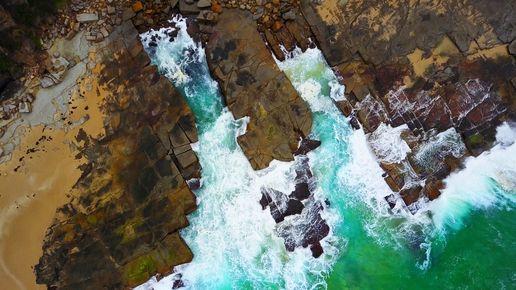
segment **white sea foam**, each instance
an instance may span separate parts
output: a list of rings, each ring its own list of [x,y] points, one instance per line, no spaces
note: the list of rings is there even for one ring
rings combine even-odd
[[[505,122],[502,124],[497,128],[496,137],[497,142],[503,146],[509,146],[513,144],[515,142],[516,138],[516,123],[513,123]]]
[[[408,127],[406,124],[394,128],[382,122],[375,131],[368,135],[368,142],[378,159],[383,162],[390,163],[398,163],[405,159],[407,155],[411,150],[407,143],[401,138],[401,134],[405,131],[408,131]]]
[[[427,210],[432,211],[432,220],[439,231],[445,231],[447,226],[456,229],[463,227],[465,217],[473,210],[484,209],[494,206],[514,205],[516,189],[516,141],[516,129],[505,122],[498,129],[497,139],[498,145],[476,157],[468,157],[464,163],[464,169],[453,173],[445,180],[446,187],[439,198],[429,203]]]
[[[290,289],[307,289],[325,284],[323,276],[329,272],[332,249],[330,236],[321,241],[326,254],[317,259],[312,258],[310,249],[297,249],[293,252],[287,252],[283,243],[283,239],[278,237],[277,231],[281,229],[273,220],[268,210],[263,211],[259,203],[262,187],[269,187],[284,192],[293,191],[295,172],[292,162],[272,161],[267,169],[255,172],[235,140],[238,135],[244,134],[249,118],[235,120],[227,109],[223,109],[212,123],[201,129],[199,141],[193,149],[198,155],[202,168],[203,187],[196,192],[199,202],[199,207],[189,218],[191,225],[180,232],[194,254],[193,262],[175,268],[175,273],[158,281],[152,278],[138,289],[168,289],[180,277],[188,289],[221,289],[247,287],[251,286],[256,289],[275,287]],[[171,31],[166,29],[143,35],[143,40],[154,61],[166,75],[178,86],[182,88],[191,106],[204,102],[209,109],[216,107],[210,104],[221,100],[216,90],[197,90],[200,86],[195,82],[205,82],[204,77],[209,78],[202,48],[191,39],[186,32],[186,25],[183,19],[176,18],[172,21],[179,30],[175,41],[169,42],[166,34]],[[205,69],[205,75],[193,77],[188,73],[195,73],[190,65],[194,62],[203,63],[204,67],[195,69]],[[162,38],[155,49],[148,47],[151,35],[158,33]],[[288,217],[285,222],[290,222],[300,217]],[[202,114],[209,114],[209,110],[200,110]]]
[[[330,97],[335,101],[342,101],[346,100],[345,95],[345,86],[343,85],[335,79],[329,82],[330,88]]]
[[[312,258],[309,249],[297,249],[293,252],[286,252],[282,239],[277,236],[277,226],[268,211],[263,211],[258,203],[261,188],[265,186],[289,193],[293,187],[292,163],[273,161],[268,168],[258,172],[254,172],[235,140],[236,136],[244,133],[247,119],[234,120],[230,112],[224,109],[211,128],[201,135],[195,148],[203,168],[203,187],[196,193],[200,199],[199,209],[189,217],[191,225],[181,233],[194,253],[194,261],[176,268],[176,273],[158,281],[152,279],[139,289],[169,289],[180,273],[187,287],[192,289],[265,288],[310,289],[326,287],[324,279],[347,242],[345,238],[334,236],[333,225],[343,222],[335,208],[331,207],[323,211],[322,215],[331,227],[330,235],[321,241],[326,254],[316,260]],[[339,140],[334,148],[324,144],[317,150],[309,153],[310,164],[325,167],[317,173],[330,172],[334,165],[338,168],[337,176],[340,186],[352,189],[350,198],[344,197],[348,203],[358,202],[366,205],[373,214],[371,220],[366,221],[365,228],[371,236],[377,237],[379,243],[383,243],[380,233],[386,230],[396,236],[431,235],[432,223],[439,231],[449,225],[458,224],[473,209],[506,204],[513,201],[514,195],[494,190],[490,181],[495,180],[503,189],[514,192],[516,147],[514,143],[514,131],[501,126],[497,135],[499,144],[489,152],[478,157],[468,159],[464,170],[451,175],[446,181],[447,187],[441,197],[423,206],[422,210],[413,215],[404,210],[400,203],[391,211],[383,198],[392,192],[383,179],[383,174],[362,130],[346,131],[340,115],[329,128],[333,131],[332,139]],[[335,83],[322,84],[302,74],[317,68],[321,75],[334,74],[325,63],[319,50],[311,48],[305,52],[295,51],[283,62],[278,62],[279,67],[285,71],[289,70],[297,76],[292,82],[313,111],[334,117],[340,114],[330,98],[321,92],[329,91],[330,97],[339,100],[343,87],[335,88]],[[165,73],[177,84],[186,84],[196,80],[185,76],[190,53],[178,58],[168,46],[158,46],[161,51],[158,62],[165,65]],[[176,19],[176,26],[182,31],[173,43],[181,53],[183,45],[194,49],[195,57],[204,56],[202,49],[189,38],[181,19]],[[426,237],[420,245],[424,257],[419,266],[425,270],[430,264],[431,244]],[[336,160],[335,155],[329,154],[333,150],[347,150],[348,161]],[[316,186],[314,195],[321,201],[331,193]],[[185,93],[199,102],[206,97],[186,88]],[[385,221],[390,219],[403,219],[397,227],[385,227]],[[406,147],[398,146],[401,152],[391,152],[396,160],[408,152]],[[323,179],[328,176],[318,176]]]

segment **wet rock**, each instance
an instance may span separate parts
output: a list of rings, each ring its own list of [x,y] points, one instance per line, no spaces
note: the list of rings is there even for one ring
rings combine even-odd
[[[254,169],[265,168],[273,159],[282,160],[292,160],[299,138],[309,134],[311,126],[311,117],[308,107],[299,96],[286,77],[279,69],[264,44],[250,13],[238,10],[228,10],[221,14],[219,20],[214,27],[214,31],[207,45],[207,58],[210,69],[222,88],[225,101],[235,118],[250,117],[247,133],[238,137],[238,142]]]
[[[318,242],[316,243],[311,245],[310,248],[313,257],[316,258],[320,257],[323,253],[323,249],[320,243]]]
[[[296,199],[289,199],[287,203],[287,208],[285,212],[284,211],[284,216],[289,216],[299,214],[301,213],[304,207],[303,203]]]
[[[429,200],[433,200],[439,197],[441,193],[441,191],[445,186],[443,181],[441,180],[429,179],[430,180],[426,180],[426,183],[423,190],[423,193]]]
[[[289,196],[298,200],[303,200],[308,198],[311,194],[309,187],[308,182],[300,182],[295,184],[295,189]]]
[[[321,142],[317,140],[314,140],[306,138],[301,141],[301,142],[298,149],[294,152],[294,155],[305,155],[309,152],[317,148],[321,145]]]
[[[396,201],[397,199],[395,195],[393,194],[391,194],[387,196],[386,195],[385,199],[387,202],[391,210],[392,209],[396,206]]]
[[[414,203],[420,198],[421,194],[422,187],[418,185],[407,188],[403,188],[399,193],[401,197],[407,206],[412,204]]]
[[[285,214],[287,210],[288,206],[288,202],[289,200],[287,196],[283,193],[274,189],[270,188],[261,188],[262,195],[262,199],[260,201],[262,207],[269,205],[271,215],[277,224],[283,221],[286,215]]]
[[[297,247],[307,247],[316,244],[329,234],[330,229],[325,220],[321,217],[320,212],[323,206],[316,202],[315,203],[309,204],[299,217],[282,223],[278,224],[278,232],[280,236],[284,238],[284,242],[287,250],[292,252]],[[303,233],[303,236],[299,237],[299,233]]]

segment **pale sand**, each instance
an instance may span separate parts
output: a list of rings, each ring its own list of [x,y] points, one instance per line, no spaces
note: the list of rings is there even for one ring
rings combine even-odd
[[[36,284],[32,267],[37,263],[42,254],[42,246],[45,233],[51,223],[57,208],[67,202],[70,191],[82,172],[77,168],[85,159],[75,159],[79,147],[84,144],[77,144],[75,138],[80,128],[84,129],[88,135],[98,138],[104,135],[103,122],[103,115],[99,109],[99,105],[104,101],[105,92],[98,88],[95,78],[89,78],[80,83],[79,90],[84,93],[82,98],[78,92],[72,93],[71,102],[65,123],[72,122],[71,126],[66,126],[62,129],[53,129],[42,125],[17,129],[25,131],[21,139],[21,143],[15,151],[11,160],[0,165],[0,280],[2,289],[46,289],[46,287]],[[32,147],[41,150],[27,155],[26,151]],[[39,141],[38,147],[35,143],[44,135],[53,139]],[[13,170],[20,165],[17,173]],[[24,156],[23,162],[18,160]],[[99,72],[97,67],[93,72]]]
[[[0,165],[0,185],[2,198],[0,200],[1,237],[0,242],[0,280],[5,289],[46,289],[42,286],[36,286],[35,279],[31,267],[37,263],[39,258],[42,254],[42,244],[46,229],[50,225],[56,209],[60,205],[64,204],[67,200],[66,196],[81,173],[77,168],[81,161],[75,160],[73,152],[65,142],[71,137],[62,130],[43,131],[43,127],[39,126],[28,130],[21,145],[16,151],[11,162]],[[19,160],[28,148],[32,148],[41,135],[51,136],[53,140],[49,142],[44,141],[37,147],[46,150],[27,155],[24,160],[24,164],[15,173],[13,169],[20,165]]]

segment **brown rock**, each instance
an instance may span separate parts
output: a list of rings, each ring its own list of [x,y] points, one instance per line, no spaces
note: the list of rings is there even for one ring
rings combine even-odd
[[[214,27],[214,32],[207,46],[207,55],[208,63],[213,74],[219,82],[227,105],[237,119],[246,116],[251,117],[246,133],[238,138],[239,143],[254,169],[266,168],[271,160],[292,160],[299,138],[309,134],[311,127],[311,116],[307,106],[298,95],[285,75],[279,70],[270,53],[264,44],[250,13],[237,10],[228,10],[221,14],[218,22]]]
[[[280,30],[283,26],[283,22],[277,20],[277,21],[274,22],[272,26],[272,30],[275,31],[275,32]]]
[[[136,1],[132,6],[132,10],[136,13],[137,13],[143,10],[144,7],[142,2],[140,1]]]
[[[222,13],[223,7],[222,9],[222,5],[217,2],[213,3],[212,4],[211,9],[214,13],[218,13],[218,14]]]
[[[124,289],[139,285],[157,273],[166,274],[176,265],[190,262],[193,255],[179,235],[179,230],[189,225],[185,216],[197,208],[195,198],[183,177],[198,174],[199,165],[193,152],[188,150],[178,155],[174,153],[171,142],[167,142],[169,133],[176,144],[188,144],[189,140],[178,123],[187,124],[193,116],[179,92],[173,88],[170,82],[158,74],[156,68],[148,66],[148,56],[142,51],[136,53],[123,49],[115,43],[108,43],[98,78],[101,87],[112,95],[125,99],[124,106],[120,107],[117,98],[106,98],[106,109],[109,137],[101,141],[91,139],[85,149],[89,163],[75,186],[72,201],[59,209],[57,217],[47,232],[43,246],[43,255],[35,269],[37,282],[53,289]],[[129,21],[126,32],[121,35],[122,39],[130,39],[137,36],[137,32]],[[180,170],[172,160],[179,160]],[[88,139],[86,134],[80,138]],[[112,57],[116,52],[117,58]]]

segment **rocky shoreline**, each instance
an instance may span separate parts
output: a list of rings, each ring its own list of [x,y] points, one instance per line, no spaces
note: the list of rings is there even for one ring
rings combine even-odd
[[[465,157],[480,154],[492,146],[497,126],[504,121],[514,121],[516,109],[516,18],[511,12],[516,8],[511,1],[454,1],[436,4],[416,1],[385,1],[380,3],[360,0],[337,1],[233,0],[209,1],[180,0],[162,1],[87,1],[73,0],[58,11],[54,24],[43,27],[43,47],[49,52],[35,70],[26,64],[26,75],[16,80],[18,86],[2,84],[2,141],[14,138],[5,134],[21,114],[29,114],[39,90],[59,86],[76,66],[84,66],[99,81],[89,90],[105,97],[98,105],[103,114],[103,135],[93,136],[81,130],[77,137],[78,155],[88,161],[80,167],[82,174],[71,192],[72,200],[59,209],[44,241],[44,254],[36,268],[37,282],[60,289],[101,287],[120,288],[138,285],[156,273],[168,274],[174,266],[191,261],[192,254],[177,232],[188,225],[186,215],[196,209],[195,197],[185,181],[200,177],[200,165],[190,146],[197,138],[193,115],[177,90],[152,66],[138,39],[138,33],[166,25],[171,16],[179,13],[188,18],[189,33],[205,45],[209,68],[221,88],[225,103],[236,118],[250,117],[246,133],[238,138],[239,144],[255,170],[266,168],[273,159],[285,161],[294,160],[294,155],[306,155],[307,151],[297,147],[311,131],[312,117],[307,106],[277,66],[273,57],[283,61],[286,53],[298,47],[304,50],[317,45],[346,88],[346,100],[334,101],[353,126],[366,132],[369,146],[385,173],[384,180],[394,192],[384,198],[391,207],[400,206],[413,213],[418,211],[421,201],[436,199],[445,185],[442,180],[459,167]],[[301,172],[296,190],[289,195],[263,188],[261,205],[279,222],[286,216],[321,210],[322,206],[303,207],[300,201],[310,198],[308,183],[311,173]],[[316,231],[307,231],[305,243],[297,245],[284,236],[286,249],[310,246],[315,258],[323,252],[318,241],[328,234],[327,224],[315,213]],[[84,41],[89,44],[88,59],[72,57],[55,48],[59,39]],[[13,27],[12,17],[0,5],[0,31]],[[1,161],[8,162],[17,142],[7,148],[4,142],[0,151]],[[284,205],[272,203],[271,194],[287,200]]]

